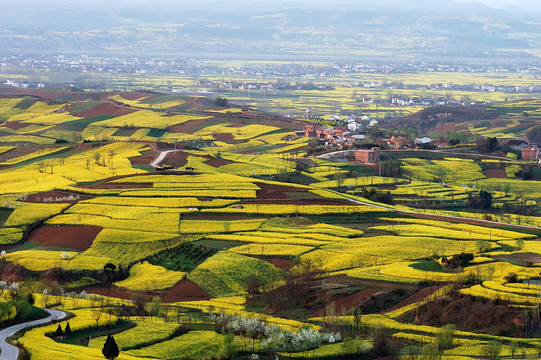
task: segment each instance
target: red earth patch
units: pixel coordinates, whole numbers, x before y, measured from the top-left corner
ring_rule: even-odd
[[[234,136],[230,133],[222,133],[214,135],[214,138],[218,141],[224,142],[228,144],[232,144],[236,142],[235,141]]]
[[[149,96],[148,94],[136,92],[129,92],[131,93],[126,93],[120,94],[121,97],[127,100],[133,101],[136,100],[143,98],[148,98]]]
[[[167,131],[173,133],[186,133],[190,134],[194,132],[203,124],[207,122],[206,118],[205,120],[192,120],[185,122],[181,124],[175,125],[168,128]]]
[[[141,156],[129,158],[131,165],[148,165],[154,160],[156,156],[152,155],[148,155],[144,156]]]
[[[219,158],[214,158],[212,157],[205,163],[216,168],[218,168],[225,165],[232,164],[236,163],[236,162],[223,159]]]
[[[94,226],[44,226],[36,229],[31,232],[28,237],[28,241],[29,241],[41,244],[47,247],[61,247],[74,249],[84,251],[91,246],[96,236],[101,232],[102,228]]]
[[[90,185],[79,186],[80,188],[91,189],[133,189],[148,188],[152,188],[154,184],[150,183],[119,183],[101,182],[101,183]]]
[[[489,178],[499,178],[503,179],[507,178],[507,176],[505,170],[506,169],[489,169],[485,171],[485,175]]]
[[[22,201],[32,203],[68,203],[73,204],[79,201],[89,199],[90,196],[83,195],[75,193],[56,191],[50,191],[48,192],[43,192],[29,195]]]
[[[382,289],[374,288],[367,289],[361,290],[351,295],[341,298],[335,300],[331,302],[334,306],[334,308],[339,312],[343,311],[346,312],[352,308],[357,306],[365,301],[369,299],[374,295],[382,291]],[[325,315],[325,307],[309,315],[308,318],[317,317],[321,317]]]
[[[186,279],[179,282],[169,290],[165,294],[161,299],[165,302],[175,302],[186,301],[205,300],[209,300],[210,296],[202,289],[196,284],[189,280]]]
[[[17,130],[28,126],[30,125],[29,123],[15,122],[8,122],[4,123],[5,128],[6,127],[13,130]]]
[[[108,102],[104,102],[98,105],[97,105],[85,110],[71,114],[75,116],[87,118],[99,116],[103,115],[116,116],[120,116],[130,114],[136,112],[137,110],[125,108]]]
[[[271,258],[259,257],[259,259],[270,263],[274,265],[275,267],[286,270],[286,271],[292,268],[296,263],[295,261],[289,259],[275,258]]]

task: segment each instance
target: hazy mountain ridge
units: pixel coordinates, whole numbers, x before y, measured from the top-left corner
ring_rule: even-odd
[[[96,52],[120,52],[164,54],[188,52],[193,53],[214,51],[219,52],[227,51],[231,54],[249,51],[260,54],[292,51],[301,43],[306,44],[308,53],[333,54],[332,48],[337,49],[336,56],[352,56],[381,54],[389,56],[446,56],[473,58],[483,57],[492,52],[495,57],[501,49],[520,50],[536,49],[541,41],[541,21],[532,13],[517,13],[489,8],[479,4],[464,4],[422,1],[408,8],[404,5],[391,7],[389,1],[385,1],[369,8],[365,3],[336,5],[331,9],[325,9],[322,4],[310,8],[300,3],[283,3],[270,10],[257,6],[225,9],[219,6],[208,11],[193,8],[183,9],[171,4],[167,12],[163,7],[150,9],[144,4],[127,7],[122,4],[77,8],[72,5],[54,2],[46,6],[32,8],[28,6],[11,4],[0,15],[1,51],[34,52]],[[527,58],[526,54],[518,55]]]

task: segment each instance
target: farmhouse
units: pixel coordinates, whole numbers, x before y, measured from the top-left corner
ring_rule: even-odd
[[[356,150],[355,153],[355,159],[356,161],[360,161],[362,163],[379,163],[380,161],[380,148],[378,147],[374,147],[370,149],[366,149]]]
[[[414,141],[416,143],[414,144],[423,145],[432,143],[432,139],[430,137],[426,136],[421,136],[423,137],[416,137]]]
[[[518,139],[512,139],[507,142],[507,143],[510,147],[516,150],[521,150],[527,146],[528,146],[528,143],[526,141]]]
[[[531,144],[522,148],[522,159],[528,161],[535,161],[540,159],[541,157],[541,150],[537,145]]]

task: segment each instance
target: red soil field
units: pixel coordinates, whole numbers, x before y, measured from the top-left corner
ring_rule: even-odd
[[[150,300],[152,299],[152,295],[150,294],[139,292],[133,292],[117,288],[113,288],[100,286],[92,286],[85,289],[87,293],[90,293],[109,297],[113,297],[123,299],[129,299],[131,295],[136,293],[141,295]]]
[[[194,301],[195,300],[209,300],[210,296],[206,292],[193,282],[186,279],[179,282],[172,288],[166,292],[162,299],[165,302]]]
[[[148,155],[144,156],[141,156],[129,158],[131,165],[148,165],[154,160],[156,156],[152,155]]]
[[[217,159],[210,155],[201,155],[186,153],[180,151],[174,152],[168,153],[162,163],[163,164],[171,165],[177,167],[181,167],[185,166],[187,162],[187,158],[190,156],[196,156],[208,159],[205,163],[216,168],[229,164],[235,163],[235,162],[223,159]]]
[[[230,164],[236,163],[236,162],[223,159],[215,158],[212,157],[205,163],[216,168],[218,168],[225,165]]]
[[[347,205],[355,206],[356,204],[346,201],[335,200],[317,199],[289,199],[285,198],[263,199],[258,199],[252,200],[247,200],[242,202],[241,204],[272,204],[295,205],[326,205],[349,206]]]
[[[226,143],[229,144],[233,144],[235,141],[233,135],[230,133],[222,133],[214,135],[214,137],[217,141],[221,141]]]
[[[120,116],[125,115],[136,112],[138,110],[129,109],[119,106],[113,104],[108,102],[103,102],[103,103],[77,113],[73,113],[74,116],[87,118],[104,115],[116,116]]]
[[[346,312],[352,308],[357,306],[365,301],[369,299],[374,295],[382,291],[382,289],[374,288],[367,289],[361,290],[354,294],[341,298],[335,300],[330,302],[330,303],[334,304],[334,309],[339,313],[343,311]],[[307,316],[307,318],[316,317],[320,317],[324,316],[325,308],[323,308]]]
[[[18,122],[7,122],[2,125],[12,130],[16,130],[29,126],[30,124]]]
[[[166,155],[164,159],[164,160],[160,163],[169,165],[179,168],[177,167],[182,167],[186,165],[187,163],[187,159],[190,154],[189,154],[182,152],[171,152]]]
[[[70,248],[83,251],[89,248],[96,237],[102,229],[102,228],[94,226],[44,226],[38,228],[30,233],[27,240],[44,245],[46,247],[59,247]]]
[[[383,314],[388,313],[406,306],[417,302],[422,300],[428,296],[434,293],[438,290],[445,285],[441,284],[441,285],[432,286],[424,288],[416,292],[407,298],[395,305],[390,308],[384,310],[380,313]]]
[[[309,189],[294,187],[296,186],[275,185],[260,183],[256,183],[256,184],[261,190],[259,191],[264,192],[270,193],[277,192],[307,192],[308,190]]]
[[[489,169],[485,171],[485,175],[489,178],[500,178],[504,179],[507,178],[506,174],[505,169]]]
[[[295,261],[288,259],[277,258],[273,258],[257,257],[261,260],[268,262],[272,264],[276,267],[281,269],[288,270],[290,269],[296,264]]]
[[[207,122],[206,118],[205,120],[192,120],[185,122],[181,124],[175,125],[168,128],[167,131],[173,133],[190,133],[190,134],[196,131],[194,128],[197,128],[202,124]]]
[[[493,258],[498,259],[502,258],[503,259],[512,259],[524,264],[530,262],[535,264],[541,262],[541,255],[533,253],[517,253],[519,254],[503,255],[496,255],[492,256]],[[536,240],[539,241],[539,239]]]
[[[79,201],[84,200],[91,198],[90,196],[75,193],[58,191],[50,191],[48,192],[44,192],[28,195],[23,202],[36,203],[44,203],[44,198],[53,198],[53,201],[46,201],[46,203],[68,203],[73,204]],[[68,199],[71,196],[76,198],[72,200]]]
[[[241,220],[254,219],[254,217],[250,217],[246,215],[240,215],[234,214],[222,215],[200,214],[198,213],[193,215],[187,214],[182,216],[182,219],[189,220],[189,219],[198,220]],[[256,218],[263,218],[263,216],[259,216]]]
[[[152,188],[154,184],[150,183],[141,183],[143,184],[131,183],[124,184],[120,183],[115,183],[101,182],[101,183],[90,185],[79,186],[79,187],[89,189],[131,189],[148,188]]]
[[[136,92],[132,92],[128,93],[120,94],[121,97],[127,100],[129,100],[131,101],[143,98],[148,98],[149,96],[148,94]]]
[[[153,296],[158,295],[165,303],[184,301],[209,300],[210,296],[194,283],[186,279],[179,282],[172,288],[164,293],[162,292],[138,292],[130,291],[114,287],[113,288],[98,286],[93,286],[86,289],[87,292],[104,296],[113,297],[124,299],[129,299],[132,294],[138,294],[143,296],[149,300],[151,300]]]

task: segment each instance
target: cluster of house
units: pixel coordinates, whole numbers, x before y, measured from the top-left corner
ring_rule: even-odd
[[[356,123],[351,122],[347,127],[343,126],[332,128],[324,126],[320,124],[307,124],[304,130],[294,131],[294,135],[300,137],[309,137],[317,140],[319,145],[322,145],[329,149],[343,149],[354,146],[367,137],[367,132],[361,124],[358,129],[357,126],[349,126]],[[421,136],[417,137],[413,140],[406,136],[399,135],[395,136],[394,135],[389,138],[378,138],[373,141],[381,148],[393,150],[420,148],[430,145],[436,148],[441,148],[449,146],[447,142],[433,139],[426,136]],[[370,155],[356,155],[356,160],[363,162],[379,162],[379,147],[376,155],[375,149],[367,150],[357,150]]]
[[[41,83],[30,83],[23,81],[25,80],[18,82],[20,81],[15,81],[7,79],[4,85],[16,87],[21,88],[45,88],[45,84]]]
[[[446,90],[461,91],[484,92],[503,92],[507,93],[516,92],[537,92],[541,91],[541,86],[531,86],[509,85],[478,84],[469,84],[465,85],[451,84],[438,83],[436,84],[430,84],[424,87],[427,90]]]
[[[511,147],[517,150],[520,150],[522,154],[522,159],[526,161],[538,161],[541,165],[541,149],[538,145],[534,144],[530,144],[523,140],[511,139],[507,144]]]
[[[405,98],[393,97],[391,100],[391,104],[402,106],[424,106],[445,105],[464,105],[464,102],[451,98],[437,97],[436,99],[428,98],[422,98],[414,96],[414,97]]]
[[[249,82],[245,83],[241,82],[222,82],[216,83],[206,80],[198,80],[198,87],[206,88],[210,88],[248,90],[259,90],[268,92],[278,90],[332,90],[335,88],[330,85],[320,84],[316,84],[312,82],[291,84],[287,83],[258,82]]]

